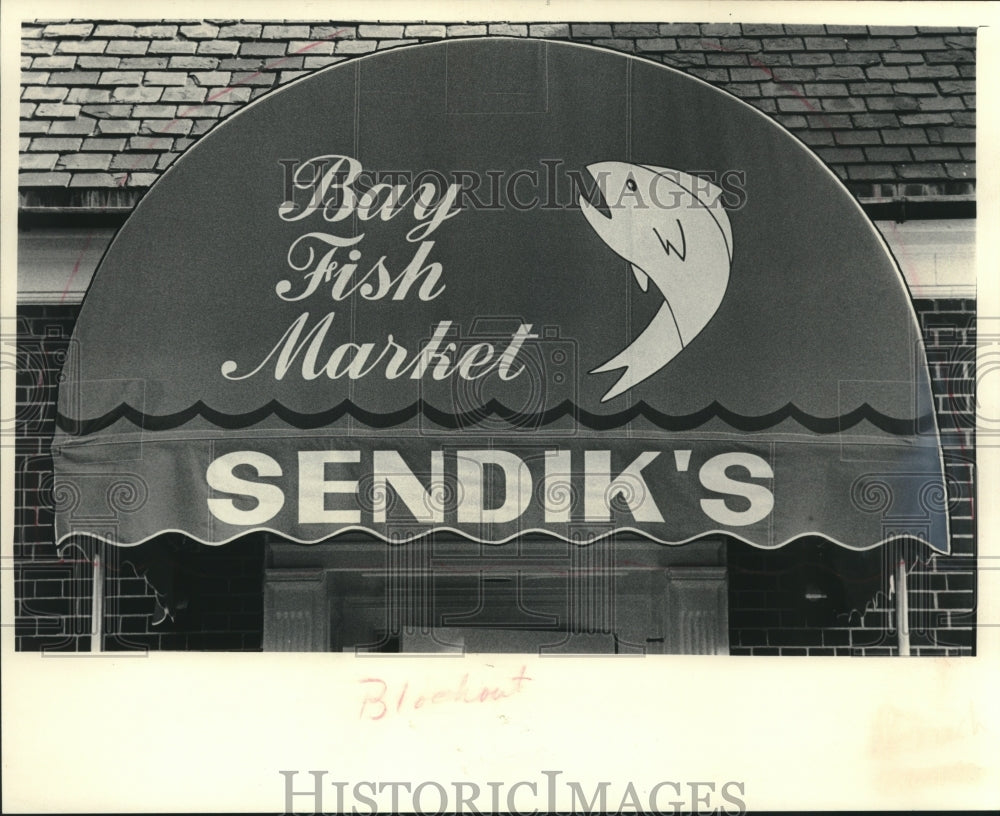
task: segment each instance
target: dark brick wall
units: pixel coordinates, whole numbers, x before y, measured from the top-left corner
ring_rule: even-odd
[[[92,570],[85,557],[73,550],[60,559],[53,544],[52,462],[49,451],[53,428],[53,415],[58,375],[64,360],[77,311],[77,307],[47,307],[23,311],[17,319],[17,349],[14,559],[16,610],[15,629],[17,649],[67,651],[88,650],[92,591]]]
[[[21,171],[22,202],[128,206],[180,153],[223,118],[269,90],[322,67],[377,50],[449,38],[489,35],[565,39],[630,53],[677,68],[736,95],[776,119],[820,155],[857,196],[870,199],[972,195],[975,176],[975,29],[820,25],[649,23],[426,24],[288,23],[213,20],[188,22],[39,22],[22,26]]]
[[[735,542],[730,545],[730,637],[732,654],[833,654],[868,655],[891,654],[896,650],[894,600],[887,597],[889,577],[900,554],[910,562],[909,590],[912,652],[919,655],[966,655],[974,652],[975,612],[974,416],[975,302],[970,300],[917,300],[916,305],[927,345],[950,484],[953,556],[940,557],[919,549],[901,552],[887,546],[867,553],[852,553],[823,541],[800,541],[778,551],[763,551]],[[50,446],[57,378],[78,306],[35,306],[19,309],[18,415],[15,542],[16,640],[18,650],[88,650],[89,642],[92,548],[73,548],[60,559],[53,544]],[[184,539],[173,544],[167,555],[178,597],[188,601],[175,620],[152,626],[157,600],[140,574],[154,559],[147,550],[106,550],[105,649],[172,649],[255,650],[261,647],[263,542],[246,538],[234,546],[205,547]],[[806,601],[806,592],[827,596],[820,601]]]

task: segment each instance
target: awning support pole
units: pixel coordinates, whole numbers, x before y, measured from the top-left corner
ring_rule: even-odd
[[[92,601],[91,628],[91,636],[90,649],[91,653],[102,653],[103,627],[104,566],[101,547],[99,543],[95,548],[95,555],[93,561]]]
[[[908,597],[906,577],[906,560],[900,559],[897,566],[896,581],[896,619],[899,648],[899,656],[910,656],[910,642],[908,606]]]

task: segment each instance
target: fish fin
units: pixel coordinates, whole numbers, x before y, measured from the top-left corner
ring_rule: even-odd
[[[649,281],[649,277],[641,268],[634,264],[633,263],[632,268],[633,274],[641,290],[645,293],[648,289]]]
[[[680,248],[667,239],[662,236],[655,226],[651,229],[657,238],[668,256],[672,254],[676,256],[683,262],[686,258],[687,250],[686,239],[682,224],[680,219],[674,219],[677,226],[677,231],[680,237]]]

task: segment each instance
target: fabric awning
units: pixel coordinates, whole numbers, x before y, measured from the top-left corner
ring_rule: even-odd
[[[487,543],[536,532],[582,543],[622,531],[669,545],[720,532],[762,547],[777,547],[803,535],[820,535],[854,550],[909,536],[948,552],[946,493],[926,360],[912,304],[892,256],[854,199],[811,152],[775,123],[739,100],[683,73],[618,53],[564,43],[489,38],[402,48],[338,64],[262,97],[201,138],[149,191],[110,246],[84,299],[60,389],[55,459],[58,539],[82,533],[127,546],[172,530],[215,545],[261,529],[307,543],[357,529],[397,542],[445,529]]]

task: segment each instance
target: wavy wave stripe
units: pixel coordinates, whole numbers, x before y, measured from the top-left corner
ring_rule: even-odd
[[[539,528],[526,529],[495,539],[478,537],[456,527],[438,526],[400,538],[386,536],[382,531],[366,525],[350,525],[332,534],[327,533],[311,539],[301,539],[270,527],[254,527],[219,541],[204,539],[178,528],[161,529],[137,541],[125,542],[92,531],[70,532],[60,535],[56,544],[57,548],[68,547],[74,537],[100,541],[106,544],[124,548],[138,546],[164,534],[179,534],[207,546],[223,546],[249,535],[265,533],[279,537],[283,541],[306,545],[314,545],[334,541],[344,535],[358,533],[368,534],[390,546],[403,546],[437,534],[450,534],[472,543],[488,546],[501,546],[527,536],[537,536],[581,547],[587,547],[617,535],[636,537],[662,546],[680,546],[710,537],[719,536],[730,538],[760,549],[775,550],[805,538],[821,538],[847,550],[858,552],[869,551],[892,542],[916,540],[940,552],[930,541],[922,537],[890,534],[864,546],[856,546],[819,531],[807,531],[795,534],[782,541],[764,544],[729,530],[706,528],[704,532],[677,540],[664,539],[638,527],[624,526],[596,533],[585,540],[568,537],[552,531]]]
[[[349,417],[373,429],[388,429],[420,416],[446,429],[468,428],[489,419],[502,419],[513,429],[542,428],[566,417],[591,430],[614,430],[642,418],[664,431],[693,431],[714,419],[721,420],[736,430],[747,432],[764,431],[790,419],[807,430],[819,434],[833,434],[847,430],[864,421],[891,435],[908,435],[931,432],[935,429],[933,413],[908,419],[888,416],[864,403],[848,413],[831,417],[814,416],[789,403],[770,413],[754,416],[736,413],[714,401],[703,409],[686,415],[667,415],[642,402],[614,414],[594,414],[567,400],[542,412],[522,413],[508,408],[495,399],[478,409],[457,413],[441,410],[421,400],[391,413],[372,413],[346,400],[328,410],[316,413],[300,413],[273,400],[259,408],[242,414],[230,414],[216,410],[199,401],[184,410],[164,415],[146,414],[125,403],[97,418],[79,421],[57,412],[56,422],[61,431],[78,436],[94,434],[123,419],[145,431],[164,431],[178,428],[199,417],[221,429],[234,430],[248,428],[273,416],[300,430],[315,430]]]

